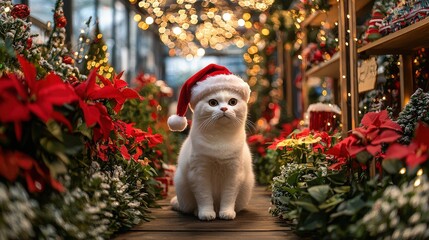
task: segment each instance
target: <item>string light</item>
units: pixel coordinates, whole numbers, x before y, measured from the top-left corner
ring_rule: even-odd
[[[133,20],[137,22],[140,29],[147,30],[153,24],[157,27],[159,32],[161,41],[168,47],[175,50],[168,53],[171,55],[181,55],[191,59],[190,54],[193,57],[201,55],[200,48],[209,48],[221,50],[231,45],[235,45],[241,48],[245,45],[245,40],[242,36],[242,29],[251,29],[253,25],[252,15],[248,12],[242,11],[265,11],[273,4],[274,0],[237,0],[229,1],[225,0],[209,1],[183,0],[177,0],[173,2],[164,0],[130,0],[130,3],[134,4],[143,9],[149,15],[144,20],[140,14],[135,14]],[[263,34],[268,35],[270,31],[266,30]]]

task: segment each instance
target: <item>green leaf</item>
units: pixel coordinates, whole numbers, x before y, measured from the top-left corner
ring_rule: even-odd
[[[363,151],[356,154],[356,158],[358,162],[365,164],[365,163],[373,158],[373,156],[367,151]]]
[[[331,214],[331,219],[338,218],[336,217],[343,216],[350,216],[354,215],[360,211],[361,209],[365,207],[367,203],[366,202],[362,200],[362,196],[360,194],[352,199],[345,201],[338,206],[338,211],[335,213]]]
[[[404,167],[403,163],[401,161],[395,160],[383,160],[382,162],[382,166],[384,170],[390,174],[395,174],[399,173],[400,169]]]
[[[346,183],[347,179],[346,174],[345,176],[345,171],[341,171],[341,172],[335,174],[331,174],[326,177],[333,183],[338,185],[342,185]]]
[[[328,199],[323,203],[319,205],[319,208],[322,209],[327,209],[337,205],[344,201],[344,199],[340,196],[343,194],[337,194]]]
[[[74,135],[64,134],[64,139],[65,153],[68,154],[73,155],[78,153],[84,148],[82,139],[78,136]]]
[[[313,204],[309,202],[297,201],[293,201],[295,202],[291,202],[297,206],[301,207],[306,210],[313,213],[318,212],[319,212],[319,209]]]
[[[53,136],[59,140],[63,140],[62,134],[62,130],[60,125],[54,121],[48,121],[46,125],[48,130]]]
[[[284,187],[286,186],[282,187],[282,190],[286,191],[292,195],[294,195],[300,190],[296,188]]]
[[[341,186],[339,187],[335,187],[333,190],[337,193],[348,193],[350,191],[351,187],[349,186]]]
[[[64,145],[61,143],[57,141],[53,141],[52,139],[49,139],[45,137],[40,139],[40,143],[43,148],[50,153],[55,153],[53,154],[60,152],[64,152]]]
[[[293,186],[297,186],[298,179],[300,172],[296,172],[288,176],[287,181],[286,181],[288,185]]]
[[[303,231],[310,231],[322,228],[325,224],[325,220],[326,221],[323,214],[319,213],[312,213],[307,216],[307,217],[302,223],[299,227],[298,230]]]
[[[46,163],[50,171],[51,176],[56,179],[58,175],[63,174],[65,174],[67,172],[67,168],[63,162],[59,161],[54,161],[56,162],[52,162]]]
[[[324,202],[328,196],[328,194],[331,188],[330,189],[329,185],[318,185],[320,186],[315,186],[308,188],[308,191],[311,196],[317,201],[320,203]]]

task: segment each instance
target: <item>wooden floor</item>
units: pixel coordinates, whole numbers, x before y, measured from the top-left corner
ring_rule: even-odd
[[[237,240],[242,239],[251,240],[255,239],[262,240],[268,239],[269,240],[280,239],[284,240],[293,239],[300,239],[291,230],[291,229],[280,220],[272,216],[267,212],[270,205],[270,197],[269,192],[265,190],[265,187],[256,187],[251,201],[247,209],[238,213],[235,220],[229,221],[216,219],[216,220],[208,222],[199,221],[196,216],[186,215],[173,211],[169,205],[169,201],[174,195],[174,193],[170,193],[166,200],[159,201],[161,208],[157,209],[153,209],[152,215],[156,218],[150,222],[143,223],[135,227],[128,232],[120,235],[114,238],[118,240],[131,239],[175,239],[182,240],[211,239],[232,239]]]

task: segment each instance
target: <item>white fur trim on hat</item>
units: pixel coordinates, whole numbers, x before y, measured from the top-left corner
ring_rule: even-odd
[[[190,100],[192,106],[198,101],[208,94],[216,92],[222,90],[229,90],[238,93],[247,103],[249,100],[251,91],[249,85],[239,77],[235,75],[231,74],[226,75],[224,74],[218,74],[220,75],[211,76],[204,80],[196,83],[192,89],[191,99]]]
[[[171,131],[176,131],[180,132],[186,129],[187,125],[187,121],[186,117],[182,117],[175,114],[170,116],[167,121],[168,126]]]

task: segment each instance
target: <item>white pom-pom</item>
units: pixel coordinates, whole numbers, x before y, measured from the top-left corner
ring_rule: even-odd
[[[176,131],[180,132],[186,129],[187,125],[187,121],[186,117],[182,117],[177,115],[172,115],[168,118],[167,123],[168,125],[170,130],[172,131]]]

